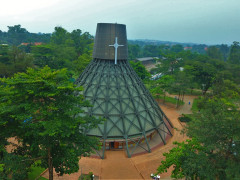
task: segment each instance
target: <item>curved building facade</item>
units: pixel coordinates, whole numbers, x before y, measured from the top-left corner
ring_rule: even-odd
[[[126,26],[121,24],[117,24],[99,23],[97,27],[93,56],[93,60],[92,61],[76,81],[77,85],[84,87],[84,96],[93,106],[84,109],[87,115],[106,118],[106,120],[103,124],[99,124],[97,128],[91,129],[86,133],[90,136],[94,136],[99,137],[103,143],[102,151],[98,154],[102,158],[104,158],[104,153],[106,149],[119,148],[125,149],[128,157],[131,157],[138,148],[140,148],[147,152],[151,152],[151,140],[154,136],[158,136],[157,144],[166,143],[166,138],[171,135],[172,124],[153,98],[140,79],[134,71],[127,60],[127,49]],[[116,47],[116,37],[118,39],[117,44],[122,46]],[[115,55],[117,47],[117,56]]]

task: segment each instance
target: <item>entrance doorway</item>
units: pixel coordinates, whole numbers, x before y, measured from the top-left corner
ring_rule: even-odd
[[[123,143],[121,142],[110,142],[109,145],[109,149],[123,149]]]

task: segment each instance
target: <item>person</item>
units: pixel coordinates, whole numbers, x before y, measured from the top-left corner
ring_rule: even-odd
[[[188,104],[190,105],[190,100]]]

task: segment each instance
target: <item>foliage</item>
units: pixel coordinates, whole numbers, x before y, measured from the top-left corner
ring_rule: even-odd
[[[204,95],[207,91],[212,85],[214,79],[217,72],[217,68],[215,64],[214,65],[215,61],[209,59],[208,57],[204,56],[200,56],[194,61],[188,61],[184,67],[184,71],[191,76],[192,76],[193,80],[194,81],[198,83],[199,88],[202,88],[203,90]],[[219,70],[221,70],[222,67],[219,67]]]
[[[128,45],[128,59],[130,60],[134,60],[139,57],[141,57],[141,50],[139,45],[129,44]]]
[[[194,112],[198,112],[199,109],[198,106],[199,99],[197,98],[193,100],[192,106],[191,110]]]
[[[87,173],[89,174],[82,174],[79,178],[79,180],[91,180],[96,179],[96,176],[95,178],[92,172]]]
[[[223,60],[224,59],[223,55],[220,50],[220,49],[215,46],[210,46],[209,48],[208,46],[207,52],[206,50],[207,55],[213,59]]]
[[[0,173],[0,177],[3,179],[18,179],[16,180],[26,179],[30,170],[29,168],[32,162],[31,160],[28,160],[28,158],[24,156],[18,154],[14,152],[10,152],[8,153],[5,149],[1,149],[0,154],[1,154],[0,159],[1,168]],[[0,137],[3,138],[3,137],[4,136]]]
[[[174,53],[167,53],[169,54],[164,54],[164,58],[162,59],[160,59],[160,64],[157,65],[158,71],[166,75],[172,75],[180,70],[179,68],[183,65],[182,62],[182,58],[179,58],[178,54]]]
[[[29,173],[28,174],[28,179],[30,180],[34,180],[39,177],[42,172],[44,172],[45,169],[38,166],[38,164],[42,161],[39,160],[37,161],[32,165]],[[46,179],[44,178],[43,178],[41,179]]]
[[[0,43],[2,40],[2,43],[12,45],[18,46],[19,45],[22,43],[42,42],[46,43],[50,41],[50,34],[38,33],[31,33],[26,30],[26,29],[21,27],[21,25],[15,25],[13,26],[8,26],[8,31],[6,32],[2,32],[0,29]]]
[[[187,122],[191,121],[191,119],[190,115],[186,114],[182,114],[182,116],[178,118],[181,122]]]
[[[239,66],[240,62],[240,47],[239,42],[234,41],[232,47],[231,45],[230,53],[228,61],[233,64],[238,64]]]
[[[80,92],[82,91],[82,87],[77,87],[70,81],[70,77],[66,69],[53,71],[47,66],[40,70],[28,69],[26,73],[21,73],[15,74],[13,78],[2,78],[0,92],[0,131],[5,139],[14,136],[19,138],[19,145],[15,151],[16,154],[25,158],[29,161],[33,159],[41,159],[41,167],[49,168],[49,179],[52,179],[53,168],[61,175],[78,171],[78,161],[80,156],[85,155],[89,155],[93,147],[98,148],[98,143],[97,139],[85,135],[84,132],[79,130],[79,127],[86,130],[94,127],[101,121],[92,117],[84,116],[81,108],[89,106],[88,102],[84,101],[83,97]]]
[[[151,81],[151,86],[150,84],[149,90],[152,94],[154,98],[161,99],[165,100],[164,101],[163,103],[168,102],[174,104],[180,103],[180,105],[183,105],[184,103],[183,101],[179,101],[178,103],[178,99],[166,96],[166,92],[168,92],[172,89],[172,85],[175,81],[175,80],[172,76],[168,75],[165,75],[163,76],[157,80]]]
[[[86,53],[82,54],[82,55],[78,57],[78,59],[73,61],[74,67],[74,71],[78,73],[76,74],[81,74],[84,70],[88,64],[89,64],[92,59],[92,58],[89,54]]]
[[[182,45],[178,44],[174,45],[170,48],[170,50],[171,52],[178,53],[183,51],[184,49]]]
[[[166,160],[161,162],[161,165],[157,168],[157,173],[161,173],[166,172],[168,171],[166,170],[172,166],[175,168],[173,169],[171,177],[174,178],[183,178],[185,177],[191,179],[213,179],[214,177],[214,173],[215,173],[212,167],[212,163],[208,160],[208,157],[206,153],[205,154],[206,149],[194,138],[190,140],[186,140],[186,144],[185,142],[178,143],[180,142],[174,142],[175,145],[177,145],[168,152],[170,153],[166,153],[162,154],[166,157]]]
[[[138,61],[139,62],[130,61],[130,64],[133,69],[134,69],[137,74],[142,80],[147,79],[151,78],[150,77],[150,74],[142,64],[142,63]]]
[[[187,140],[187,143],[175,143],[177,146],[165,154],[166,158],[162,163],[158,169],[158,173],[165,172],[169,167],[173,165],[174,169],[171,176],[177,178],[182,178],[184,177],[192,179],[238,179],[240,174],[240,168],[239,164],[240,158],[240,113],[237,106],[225,98],[213,97],[211,98],[203,98],[204,102],[201,108],[200,112],[195,113],[191,116],[191,120],[187,124],[185,131],[189,137],[192,137],[192,140]]]
[[[0,53],[2,53],[4,57],[0,56],[0,77],[8,77],[13,76],[14,73],[21,72],[25,72],[28,67],[33,67],[33,59],[32,55],[26,53],[15,46],[11,47],[5,46],[7,47],[1,46],[0,47]]]
[[[78,76],[89,63],[92,58],[91,56],[92,52],[93,44],[92,36],[86,32],[82,34],[82,31],[78,29],[74,30],[70,33],[62,27],[56,27],[51,38],[51,43],[32,47],[32,51],[34,55],[35,59],[35,64],[39,67],[44,67],[46,64],[50,67],[55,69],[68,68],[68,70],[74,72]]]
[[[29,42],[29,44],[18,46],[0,45],[0,77],[8,77],[12,75],[17,72],[24,72],[28,67],[32,67],[36,66],[41,68],[47,66],[54,69],[68,68],[69,72],[70,70],[74,76],[78,76],[88,64],[92,58],[91,57],[93,46],[93,37],[87,32],[82,33],[80,29],[73,30],[71,33],[61,27],[55,27],[55,31],[53,32],[51,38],[50,35],[47,41],[39,41],[43,44],[34,45],[34,41],[33,35],[19,25],[13,26],[14,27],[9,26],[9,31],[7,34],[2,32],[0,34],[0,40],[2,35],[7,36],[12,33],[11,37],[15,40],[20,41],[15,43],[9,43],[18,45],[22,42]],[[16,37],[24,35],[25,38],[19,39]],[[33,38],[32,40],[28,40],[29,35]],[[39,34],[40,37],[44,36],[44,34]]]

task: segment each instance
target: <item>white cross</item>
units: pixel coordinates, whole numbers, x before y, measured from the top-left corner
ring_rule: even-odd
[[[117,41],[117,39],[119,38],[115,37],[115,44],[114,45],[110,45],[108,46],[113,46],[115,49],[115,64],[117,64],[117,48],[120,46],[125,46],[123,45],[119,45]]]

